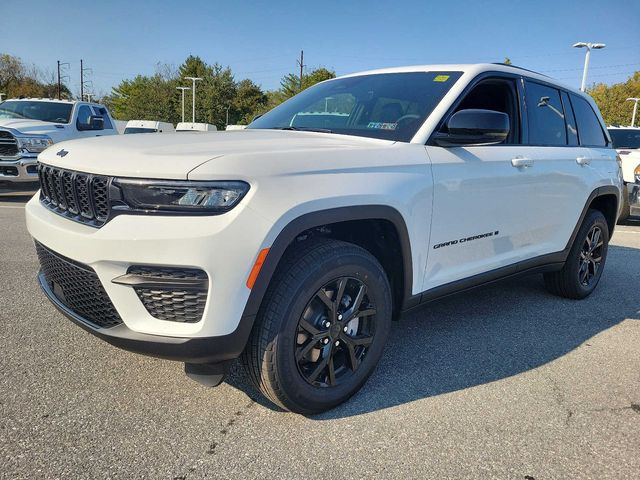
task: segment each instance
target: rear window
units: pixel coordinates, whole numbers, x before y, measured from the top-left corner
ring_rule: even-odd
[[[576,95],[571,94],[571,101],[576,118],[580,143],[582,146],[607,146],[607,140],[604,133],[598,118],[589,103],[584,99]]]
[[[608,129],[609,133],[612,139],[614,148],[618,149],[622,148],[633,149],[640,149],[640,129]]]
[[[529,143],[535,145],[562,146],[567,145],[567,140],[565,122],[560,93],[557,89],[545,86],[534,82],[526,81],[526,95],[527,113],[529,136]]]

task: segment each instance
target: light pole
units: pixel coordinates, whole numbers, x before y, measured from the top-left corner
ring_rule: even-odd
[[[192,124],[196,123],[195,122],[195,101],[196,81],[198,81],[202,80],[202,78],[196,77],[183,77],[188,80],[192,80]]]
[[[185,112],[184,107],[185,94],[185,90],[190,90],[190,87],[175,87],[179,90],[181,90],[182,106],[182,122],[184,123]]]
[[[603,49],[606,45],[602,43],[578,42],[573,45],[573,47],[578,48],[586,48],[586,53],[583,74],[581,86],[580,90],[584,92],[586,88],[586,84],[587,72],[589,64],[590,57],[590,53],[592,49]]]
[[[626,101],[633,101],[634,105],[632,117],[631,127],[635,127],[635,122],[637,111],[638,103],[640,100],[640,98],[637,98],[633,97],[631,98],[627,98]]]
[[[230,106],[227,106],[226,109],[226,126],[228,126],[229,122],[229,112]]]

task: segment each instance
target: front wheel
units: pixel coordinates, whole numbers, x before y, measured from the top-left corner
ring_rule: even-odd
[[[389,332],[391,320],[391,291],[385,272],[375,257],[359,246],[331,239],[314,239],[293,248],[284,258],[275,275],[256,320],[250,341],[243,355],[243,361],[251,379],[264,395],[278,405],[288,410],[305,414],[318,413],[334,407],[350,398],[365,382],[374,369],[382,353]]]
[[[544,274],[545,287],[552,293],[566,298],[581,299],[591,294],[598,284],[603,271],[608,250],[609,236],[608,224],[601,211],[589,209],[575,239],[563,268],[559,271]]]

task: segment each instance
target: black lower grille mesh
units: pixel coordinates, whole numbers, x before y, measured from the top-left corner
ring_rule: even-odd
[[[122,320],[114,307],[94,270],[89,267],[65,258],[53,252],[36,241],[36,249],[42,271],[48,284],[57,298],[72,311],[89,322],[101,328],[108,328],[121,324]]]
[[[179,322],[194,323],[200,321],[203,315],[207,297],[207,288],[197,289],[175,288],[168,286],[164,288],[135,287],[135,291],[150,315],[158,319]],[[150,279],[154,278],[161,279],[194,279],[206,281],[208,277],[204,271],[197,269],[139,266],[133,266],[128,269],[127,274],[140,275]]]

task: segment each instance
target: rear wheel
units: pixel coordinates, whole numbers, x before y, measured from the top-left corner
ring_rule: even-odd
[[[391,292],[385,272],[376,259],[365,250],[355,245],[331,239],[320,239],[307,241],[287,254],[275,275],[255,324],[251,339],[243,355],[244,364],[252,380],[265,396],[281,407],[295,412],[309,414],[327,410],[347,400],[362,386],[374,369],[381,355],[389,332],[391,319]]]
[[[590,209],[587,214],[572,246],[564,266],[560,271],[544,274],[545,287],[552,293],[568,298],[581,299],[591,294],[597,285],[602,274],[608,249],[609,235],[608,225],[601,211]]]

